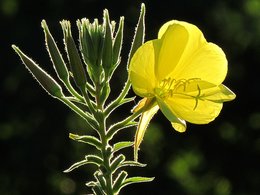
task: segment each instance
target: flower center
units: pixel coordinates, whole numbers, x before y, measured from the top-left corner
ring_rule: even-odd
[[[200,80],[199,78],[183,79],[178,79],[180,80],[173,79],[170,77],[165,79],[164,79],[159,83],[158,87],[155,88],[154,91],[156,95],[163,99],[170,97],[171,97],[175,94],[181,93],[185,92],[187,87],[191,82]]]

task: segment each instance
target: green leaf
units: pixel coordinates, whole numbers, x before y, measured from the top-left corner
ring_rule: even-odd
[[[139,162],[135,161],[124,161],[119,167],[119,168],[129,166],[144,167],[147,165],[145,164],[143,164]]]
[[[106,189],[106,181],[103,175],[100,171],[96,171],[94,174],[94,176],[99,183],[102,189]]]
[[[120,122],[114,124],[109,128],[107,136],[109,140],[113,138],[113,136],[121,130],[131,127],[136,126],[138,123],[134,121],[128,122],[129,123],[124,123],[124,120]]]
[[[72,166],[65,170],[63,172],[67,173],[72,171],[73,170],[78,168],[84,165],[89,164],[91,163],[89,161],[85,159],[86,160],[83,160],[73,164]]]
[[[91,187],[97,186],[97,182],[91,181],[89,182],[88,183],[87,181],[86,186]]]
[[[90,162],[93,164],[97,164],[95,165],[100,166],[102,163],[103,165],[103,161],[102,158],[98,157],[100,156],[94,155],[86,155],[85,158]]]
[[[127,176],[128,175],[126,171],[121,171],[118,175],[114,182],[113,186],[113,190],[115,194],[118,194],[120,190],[122,187],[122,185],[125,180]]]
[[[113,63],[114,65],[119,64],[119,60],[122,47],[123,37],[124,21],[124,17],[120,17],[120,20],[118,30],[115,37],[113,44]]]
[[[106,193],[98,186],[94,186],[93,185],[92,190],[94,193],[94,195],[103,195]]]
[[[129,177],[131,178],[127,178],[122,184],[120,188],[122,188],[128,185],[137,183],[150,182],[154,180],[154,177]]]
[[[94,146],[99,150],[101,149],[102,145],[100,141],[96,138],[92,136],[81,136],[74,134],[70,133],[69,135],[69,139],[70,138],[76,141],[88,144]]]
[[[71,171],[80,167],[87,164],[94,164],[98,166],[100,166],[103,162],[101,158],[95,155],[87,155],[84,160],[74,163],[73,165],[63,172],[67,173],[70,172],[71,172]]]
[[[133,146],[133,142],[129,141],[121,141],[123,142],[119,142],[115,144],[114,144],[113,148],[113,152],[116,152],[124,148],[128,147]]]
[[[115,109],[124,104],[132,101],[136,98],[135,97],[131,97],[129,98],[117,99],[111,102],[106,108],[105,112],[106,116],[109,116]]]
[[[134,37],[131,48],[128,59],[128,63],[126,64],[129,64],[132,57],[137,49],[143,44],[145,35],[145,14],[146,8],[145,10],[145,5],[146,4],[142,3],[141,8],[139,20],[136,28]]]
[[[123,164],[124,159],[125,161],[125,156],[122,154],[118,155],[120,156],[115,157],[113,161],[111,163],[111,172],[115,172],[119,167],[122,162]]]

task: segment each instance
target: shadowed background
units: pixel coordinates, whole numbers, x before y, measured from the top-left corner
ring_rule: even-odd
[[[220,115],[214,122],[203,126],[188,124],[187,132],[182,134],[173,131],[169,122],[159,113],[153,118],[141,147],[140,161],[149,165],[143,169],[139,168],[129,169],[131,175],[156,176],[154,182],[129,186],[122,191],[122,195],[144,194],[185,195],[254,195],[260,194],[260,146],[259,69],[260,61],[259,57],[260,49],[260,0],[219,0],[205,1],[201,0],[191,1],[185,0],[177,1],[143,0],[146,5],[146,40],[155,39],[160,26],[165,22],[172,19],[184,20],[195,24],[201,29],[208,41],[214,42],[223,48],[229,61],[229,72],[224,84],[231,88],[237,95],[236,101],[225,103]],[[62,33],[59,21],[66,18],[71,21],[75,39],[77,34],[76,20],[84,17],[102,20],[102,13],[105,8],[109,10],[111,19],[118,21],[120,16],[125,16],[125,32],[122,63],[116,72],[112,81],[113,97],[117,96],[121,89],[126,78],[126,70],[125,66],[134,30],[139,14],[141,1],[133,0],[112,1],[90,0],[40,0],[36,1],[24,0],[0,0],[0,114],[0,195],[45,194],[51,195],[76,194],[87,194],[91,192],[84,184],[90,180],[94,167],[82,167],[68,174],[62,172],[73,163],[84,158],[84,154],[91,153],[92,148],[68,139],[69,132],[79,134],[87,132],[80,118],[73,113],[61,103],[47,95],[31,76],[21,63],[18,57],[11,48],[11,44],[15,43],[28,55],[32,58],[51,74],[55,75],[44,44],[44,37],[40,24],[42,19],[46,20],[59,47],[63,52]],[[126,106],[118,111],[117,115],[113,115],[113,120],[117,120],[129,114],[134,103]],[[116,138],[125,140],[134,138],[134,128],[122,131]],[[127,157],[133,158],[133,149],[126,149]]]

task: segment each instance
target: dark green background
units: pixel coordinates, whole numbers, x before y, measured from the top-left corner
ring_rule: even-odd
[[[138,168],[128,170],[132,174],[147,176],[156,176],[154,182],[129,186],[122,191],[122,195],[146,194],[183,195],[254,195],[260,194],[260,114],[259,101],[260,93],[259,89],[260,43],[260,0],[254,0],[178,0],[147,0],[146,33],[146,40],[155,38],[160,26],[165,22],[172,19],[184,20],[196,24],[204,33],[206,38],[222,47],[226,54],[229,61],[229,71],[224,84],[230,87],[237,95],[236,101],[225,103],[220,116],[212,123],[203,126],[188,124],[187,132],[182,134],[173,131],[168,121],[159,113],[153,118],[141,147],[140,161],[149,165],[143,169]],[[60,48],[62,48],[62,33],[59,23],[63,18],[72,21],[75,36],[77,36],[76,20],[85,17],[92,19],[96,17],[102,20],[102,9],[109,8],[111,19],[118,21],[120,16],[125,16],[125,33],[122,65],[116,72],[112,85],[114,97],[120,91],[126,77],[125,64],[135,26],[138,18],[141,1],[133,0],[110,1],[92,0],[40,0],[36,1],[22,0],[0,0],[0,162],[0,195],[31,195],[87,194],[91,192],[83,184],[91,178],[94,167],[83,167],[71,173],[67,174],[61,172],[77,160],[84,158],[84,154],[91,153],[92,149],[68,139],[69,132],[82,134],[87,131],[80,119],[61,103],[47,95],[26,70],[11,48],[11,44],[15,43],[53,76],[54,72],[45,49],[43,33],[40,24],[42,18],[46,20]],[[123,115],[127,115],[134,104],[130,104],[117,112],[113,119],[120,119]],[[133,139],[134,128],[123,131],[116,139]],[[132,159],[132,149],[124,150]]]

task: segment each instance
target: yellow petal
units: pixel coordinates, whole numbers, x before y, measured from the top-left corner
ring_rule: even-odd
[[[159,109],[158,105],[155,105],[155,106],[148,110],[142,113],[141,117],[140,118],[138,126],[135,137],[134,146],[134,157],[137,162],[138,159],[138,150],[140,145],[142,141],[146,130],[150,121],[154,115],[158,110]]]
[[[211,83],[218,85],[222,83],[226,75],[227,71],[227,62],[226,57],[224,53],[221,48],[216,45],[212,43],[208,43],[204,37],[201,31],[196,26],[186,22],[178,21],[174,20],[164,24],[161,28],[159,32],[158,37],[162,39],[162,47],[160,51],[158,67],[156,70],[156,74],[158,71],[159,79],[165,79],[166,77],[170,77],[177,80],[180,79],[185,79],[198,78],[209,81]]]
[[[167,100],[166,103],[170,108],[171,109],[176,113],[177,117],[181,118],[191,123],[198,124],[206,124],[214,120],[219,114],[222,108],[222,103],[218,103],[206,100],[200,100],[197,102],[196,109],[194,109],[194,107],[196,103],[194,99],[190,98],[185,98],[187,99],[175,97]]]
[[[227,73],[227,62],[226,57],[222,49],[216,45],[212,43],[207,43],[202,45],[200,45],[202,46],[192,53],[191,51],[189,55],[188,55],[183,58],[183,60],[174,70],[171,75],[171,77],[175,78],[176,80],[180,79],[184,79],[199,78],[202,80],[204,80],[214,84],[217,85],[221,84],[225,78]]]
[[[183,65],[183,61],[190,60],[194,53],[205,44],[207,43],[201,31],[194,25],[190,24],[186,22],[182,22],[174,20],[169,22],[162,26],[159,32],[159,37],[162,41],[162,44],[159,56],[158,66],[155,68],[155,72],[159,80],[163,80],[170,75],[174,76],[172,78],[176,79],[174,74],[173,74],[175,69],[180,66]]]
[[[223,85],[217,86],[213,84],[206,81],[194,80],[195,81],[190,81],[181,85],[174,90],[171,96],[164,100],[165,103],[174,114],[178,117],[189,122],[197,124],[203,124],[208,123],[216,118],[219,114],[222,108],[222,102],[228,101],[234,99],[235,97],[234,93],[227,88]]]
[[[174,69],[178,64],[182,56],[189,38],[188,35],[187,30],[182,26],[177,24],[175,25],[171,25],[167,30],[161,40],[162,40],[162,44],[160,50],[159,59],[158,57],[158,62],[155,67],[155,73],[158,80],[162,80],[166,78]]]
[[[152,41],[149,41],[144,44],[139,48],[138,49],[133,56],[130,62],[129,69],[129,73],[130,79],[132,83],[133,89],[135,93],[142,97],[152,96],[150,95],[153,93],[153,89],[156,83],[156,81],[154,73],[154,67],[157,60],[158,49],[160,48],[160,40],[156,40]]]
[[[175,114],[167,105],[163,100],[158,97],[157,100],[156,98],[158,104],[160,108],[160,109],[164,115],[171,123],[174,129],[179,132],[185,132],[186,130],[186,124],[185,120],[183,120],[179,118],[177,118]]]

